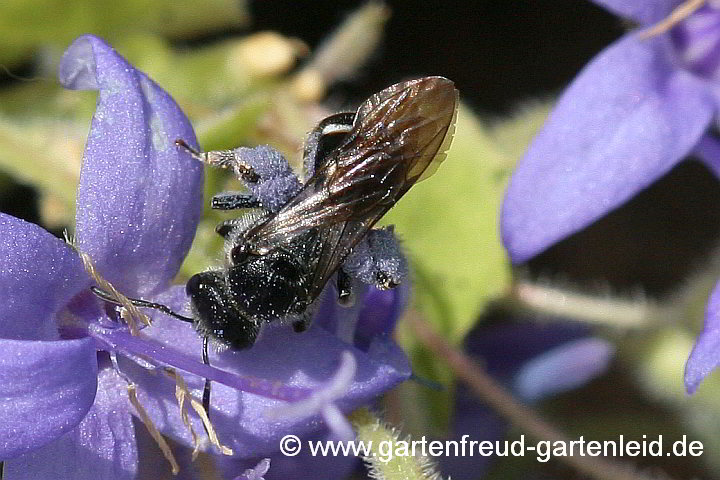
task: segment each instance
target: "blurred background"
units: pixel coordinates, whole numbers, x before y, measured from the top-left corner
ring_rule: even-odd
[[[563,336],[531,328],[551,324],[559,316],[572,323],[567,339],[591,334],[614,345],[615,355],[607,369],[578,389],[554,392],[534,407],[573,438],[613,439],[663,435],[669,441],[687,436],[704,441],[706,453],[699,458],[633,457],[639,468],[666,472],[676,478],[711,478],[720,474],[720,382],[712,376],[692,398],[683,393],[682,368],[701,323],[703,305],[717,272],[716,249],[720,223],[720,187],[704,166],[689,159],[630,203],[524,265],[510,267],[497,233],[499,208],[507,178],[560,91],[594,55],[623,34],[629,25],[587,1],[456,2],[236,0],[183,1],[5,0],[0,3],[0,211],[38,223],[57,235],[73,226],[75,189],[96,94],[64,91],[55,82],[54,69],[64,49],[81,33],[103,35],[117,50],[171,93],[192,120],[203,149],[270,143],[297,162],[304,135],[324,115],[355,107],[371,94],[406,78],[440,74],[455,81],[463,102],[452,152],[436,176],[413,189],[384,222],[397,224],[413,268],[413,311],[428,319],[452,343],[478,353],[491,372],[521,361],[523,347],[492,353],[485,340],[506,327],[529,326],[526,332],[511,339],[547,337],[549,344]],[[439,392],[412,381],[390,394],[383,405],[387,420],[411,434],[449,438],[456,433],[459,408],[466,413],[481,401],[467,398],[442,360],[429,354],[402,320],[397,333],[419,375],[447,386]],[[539,463],[532,458],[503,457],[478,466],[443,466],[457,478],[582,478],[560,462]],[[225,216],[207,211],[181,275],[185,278],[214,261],[222,247],[212,229]],[[541,299],[556,291],[588,302],[586,311],[568,312],[550,302],[533,303],[517,297],[518,286],[538,289]],[[474,416],[479,428],[496,431],[499,438],[517,439],[521,430],[500,428],[496,418]],[[208,171],[206,197],[232,187],[233,179]],[[641,322],[631,323],[616,307],[629,306],[645,312]],[[467,341],[468,332],[481,341]]]

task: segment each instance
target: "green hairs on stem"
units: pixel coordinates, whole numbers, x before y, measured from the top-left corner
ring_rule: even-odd
[[[371,478],[378,480],[437,480],[441,478],[434,465],[427,457],[420,455],[411,455],[401,446],[411,444],[411,438],[400,439],[398,430],[385,424],[380,418],[364,407],[351,413],[349,417],[357,436],[355,440],[358,444],[362,442],[367,448],[362,457],[368,468]]]

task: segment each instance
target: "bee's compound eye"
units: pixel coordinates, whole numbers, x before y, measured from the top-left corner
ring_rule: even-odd
[[[246,244],[242,244],[234,247],[231,252],[231,259],[233,265],[238,265],[244,262],[248,259],[249,255],[249,251]]]
[[[201,287],[202,279],[201,274],[195,274],[190,278],[186,284],[186,295],[191,296],[199,291]]]
[[[204,272],[193,275],[186,284],[186,293],[190,298],[193,309],[197,315],[197,320],[203,325],[222,323],[230,314],[228,313],[231,309],[226,298],[224,280],[217,272]]]

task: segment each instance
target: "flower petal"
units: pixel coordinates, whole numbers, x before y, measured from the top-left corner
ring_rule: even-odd
[[[314,390],[307,398],[286,405],[282,405],[267,410],[265,414],[268,419],[297,421],[312,417],[320,414],[336,440],[349,441],[354,439],[355,435],[349,422],[338,408],[334,402],[341,399],[347,394],[355,375],[357,366],[354,355],[349,351],[343,351],[339,367],[332,377],[326,384]]]
[[[609,343],[599,338],[583,338],[555,347],[528,361],[515,376],[513,389],[519,397],[528,402],[538,401],[543,398],[559,393],[581,387],[607,370],[614,353],[614,347]]]
[[[380,335],[388,335],[392,333],[398,320],[407,307],[411,292],[409,279],[394,289],[384,291],[370,287],[358,319],[355,335],[355,344],[361,348],[366,348],[374,338]]]
[[[316,325],[302,333],[293,333],[291,326],[270,324],[265,327],[259,340],[252,348],[242,351],[211,352],[211,364],[226,371],[276,382],[279,389],[283,384],[298,388],[318,389],[327,385],[327,380],[336,373],[344,351],[351,351],[356,362],[356,372],[344,395],[333,403],[346,412],[372,401],[375,397],[408,378],[411,372],[406,356],[394,342],[385,336],[376,338],[365,352],[341,341],[337,337]],[[277,451],[281,437],[289,432],[301,436],[319,430],[323,425],[320,415],[295,419],[273,420],[267,414],[271,409],[288,405],[281,401],[259,395],[241,392],[214,382],[212,389],[211,417],[221,440],[233,449],[236,456],[244,458],[264,457]],[[122,367],[138,385],[140,399],[161,431],[190,446],[191,439],[178,414],[173,382],[125,361]],[[149,337],[168,347],[192,354],[200,361],[202,341],[190,325],[161,315],[155,315],[153,326],[142,331]],[[167,295],[155,298],[179,312],[187,301],[181,289],[172,289]],[[188,386],[201,396],[203,379],[184,373]],[[197,423],[196,430],[201,431],[202,427]]]
[[[704,135],[700,140],[692,153],[712,172],[720,179],[720,141],[719,141],[711,135]]]
[[[310,442],[323,442],[332,440],[327,431],[301,439],[301,449],[297,455],[293,456],[284,455],[278,452],[269,458],[269,469],[262,477],[266,480],[280,480],[298,478],[297,472],[302,472],[301,478],[317,480],[335,480],[349,478],[354,469],[360,465],[360,461],[356,456],[332,455],[312,455],[309,448]],[[217,469],[223,473],[222,478],[239,480],[244,478],[236,476],[249,468],[265,467],[263,463],[267,459],[261,460],[259,464],[257,459],[241,459],[223,456],[214,456],[214,463]]]
[[[628,18],[645,25],[650,25],[660,21],[666,17],[679,5],[684,2],[680,0],[593,0],[593,2],[607,9],[621,17]]]
[[[89,280],[77,255],[67,245],[38,226],[13,217],[0,213],[0,257],[3,261],[0,265],[0,289],[3,293],[3,300],[0,305],[0,338],[19,339],[58,339],[58,333],[55,322],[51,321],[54,314],[87,284]]]
[[[38,341],[0,340],[0,398],[4,400],[0,404],[0,458],[6,459],[20,455],[53,441],[76,426],[85,416],[95,397],[97,381],[97,367],[96,352],[93,341],[88,338],[60,341]]]
[[[480,356],[482,362],[493,377],[509,385],[525,401],[535,401],[570,388],[576,388],[605,371],[612,349],[610,345],[601,340],[588,337],[589,329],[579,324],[557,322],[550,324],[521,323],[505,324],[493,327],[482,325],[475,328],[470,332],[466,341],[466,348],[469,353]],[[467,386],[459,385],[456,393],[452,425],[453,439],[461,445],[463,441],[500,441],[506,435],[508,423],[477,399]],[[463,454],[439,457],[442,474],[458,480],[468,480],[481,477],[496,457]]]
[[[269,458],[265,458],[260,460],[255,467],[246,469],[243,474],[237,476],[235,480],[265,480],[264,477],[269,470],[271,461]]]
[[[190,246],[202,208],[203,166],[173,144],[176,139],[183,139],[191,145],[196,145],[196,139],[188,120],[170,96],[145,75],[135,69],[102,40],[94,36],[86,35],[77,39],[66,51],[59,67],[59,81],[69,89],[99,89],[98,102],[86,147],[77,198],[76,233],[79,247],[92,257],[101,273],[120,290],[131,295],[143,295],[164,286],[173,278]]]
[[[366,350],[376,337],[391,334],[398,320],[407,307],[411,291],[409,279],[397,287],[389,290],[380,290],[357,281],[353,286],[353,293],[355,297],[355,303],[350,307],[338,305],[337,292],[331,280],[318,300],[313,322],[334,333],[339,337],[348,340],[352,337],[354,345],[362,350]]]
[[[589,329],[581,324],[564,322],[558,322],[543,324],[524,322],[494,326],[481,325],[472,329],[465,341],[465,350],[471,354],[481,357],[481,362],[490,374],[503,381],[511,381],[518,371],[531,359],[561,345],[588,337]]]
[[[514,262],[522,262],[543,251],[554,243],[579,230],[623,203],[668,171],[688,154],[707,129],[715,110],[715,104],[705,84],[688,73],[675,69],[668,52],[667,37],[643,40],[629,34],[599,54],[580,74],[562,96],[542,131],[537,135],[513,175],[503,205],[502,228],[504,242]]]
[[[685,369],[685,386],[688,393],[693,394],[704,378],[712,372],[720,363],[720,283],[717,283],[711,295],[706,308],[704,328],[699,335],[686,364]]]
[[[98,394],[95,403],[80,424],[74,429],[55,441],[7,463],[5,480],[28,480],[57,478],[79,480],[134,480],[137,471],[138,457],[130,407],[126,393],[126,384],[113,370],[105,369],[98,374]]]

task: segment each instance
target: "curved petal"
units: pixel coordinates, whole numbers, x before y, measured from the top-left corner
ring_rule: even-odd
[[[466,343],[466,351],[482,357],[482,362],[493,377],[510,385],[524,401],[535,401],[571,388],[577,388],[605,371],[612,352],[612,346],[601,340],[588,337],[589,329],[582,325],[571,323],[556,323],[540,325],[532,323],[514,323],[490,327],[483,325],[476,327],[469,333]],[[463,441],[499,441],[505,436],[508,426],[507,422],[485,405],[465,385],[459,385],[455,397],[452,427],[453,439],[462,445]],[[475,454],[439,457],[442,473],[446,476],[461,480],[481,477],[495,458]]]
[[[593,2],[605,8],[621,17],[631,19],[641,24],[650,25],[660,21],[666,17],[678,6],[684,1],[682,0],[593,0]]]
[[[720,283],[717,283],[713,291],[706,307],[704,328],[698,337],[689,357],[685,367],[685,385],[687,392],[693,394],[704,378],[712,372],[720,363]]]
[[[720,179],[720,141],[719,141],[711,135],[704,135],[700,140],[692,153],[709,169]]]
[[[3,300],[0,304],[0,338],[15,339],[39,339],[50,340],[58,338],[57,326],[52,320],[53,315],[88,283],[89,279],[85,273],[82,263],[70,247],[38,226],[4,214],[0,214],[0,289],[3,293]]]
[[[334,402],[345,412],[372,401],[375,397],[408,378],[411,372],[406,356],[396,344],[386,337],[380,337],[371,343],[366,353],[341,341],[337,337],[316,325],[302,333],[293,333],[291,326],[268,324],[261,337],[251,349],[240,351],[211,352],[211,364],[226,371],[276,382],[278,386],[287,385],[300,388],[317,389],[326,385],[327,380],[335,375],[344,351],[351,351],[357,364],[355,375],[345,394]],[[272,419],[267,413],[288,404],[267,397],[238,391],[214,382],[211,400],[212,418],[220,439],[234,450],[236,457],[249,458],[266,456],[278,450],[281,437],[289,432],[301,436],[319,430],[324,424],[319,415],[308,418]],[[138,383],[139,397],[161,431],[188,445],[192,441],[178,414],[173,382],[146,371],[135,364],[124,362],[123,369]],[[142,331],[149,337],[169,347],[193,354],[200,362],[202,347],[201,340],[190,325],[157,314],[152,326]],[[177,288],[156,299],[180,312],[187,301],[182,290]],[[201,395],[203,379],[185,374],[188,385]],[[196,431],[202,431],[202,425],[196,424]]]
[[[52,443],[24,455],[7,463],[4,480],[29,480],[57,478],[79,480],[134,480],[137,471],[138,457],[130,407],[126,393],[126,383],[113,370],[105,369],[98,374],[98,394],[95,403],[80,424],[71,431]]]
[[[598,338],[584,338],[568,342],[551,349],[528,361],[515,375],[513,389],[519,397],[528,402],[533,402],[552,395],[580,387],[606,371],[613,357],[614,349],[610,343]]]
[[[23,454],[57,439],[74,428],[85,416],[95,397],[97,381],[97,360],[93,341],[89,338],[75,340],[43,342],[39,341],[0,340],[0,398],[4,400],[0,404],[0,458],[7,459]]]
[[[708,127],[715,110],[715,104],[707,87],[702,81],[673,66],[665,36],[641,41],[635,35],[628,35],[599,54],[580,74],[562,96],[542,131],[536,137],[512,176],[503,205],[502,220],[503,240],[514,262],[522,262],[543,251],[554,243],[583,228],[620,205],[668,171],[691,151]]]
[[[410,297],[410,281],[408,280],[392,290],[379,290],[373,287],[369,288],[368,293],[364,300],[364,304],[359,314],[355,336],[355,344],[360,348],[366,348],[375,337],[382,335],[389,335],[394,331],[396,323],[407,307]]]
[[[490,326],[480,325],[472,329],[465,340],[465,349],[468,353],[481,357],[482,363],[490,374],[503,381],[511,381],[517,372],[531,359],[537,357],[550,350],[589,336],[589,329],[581,324],[566,322],[559,322],[543,324],[523,322]]]
[[[82,250],[91,255],[101,273],[120,290],[132,296],[145,294],[164,286],[176,273],[191,244],[202,209],[203,170],[201,164],[173,145],[177,138],[196,146],[195,135],[186,117],[168,94],[142,73],[136,70],[101,39],[87,34],[77,39],[66,51],[59,67],[59,80],[66,88],[99,90],[98,101],[86,147],[77,198],[76,232],[78,244]]]

